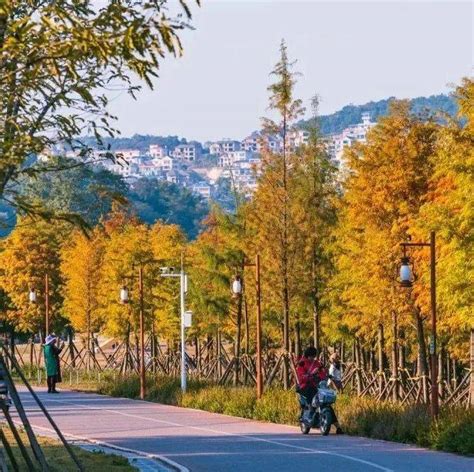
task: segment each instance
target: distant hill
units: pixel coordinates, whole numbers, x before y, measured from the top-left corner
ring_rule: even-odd
[[[104,147],[110,146],[110,150],[125,149],[137,149],[144,153],[148,151],[151,144],[157,144],[170,150],[172,150],[180,144],[187,143],[186,139],[175,136],[160,136],[136,134],[130,137],[103,138]],[[86,144],[92,147],[96,147],[96,140],[92,137],[87,137],[82,139]]]
[[[388,114],[389,104],[395,97],[390,98],[377,101],[372,101],[362,105],[347,105],[340,110],[330,115],[324,115],[320,117],[321,132],[326,135],[340,132],[347,127],[361,122],[362,113],[369,112],[372,120],[376,121],[378,117]],[[166,148],[170,151],[174,149],[177,145],[188,142],[185,138],[181,138],[177,136],[166,136],[142,135],[136,134],[131,137],[104,138],[105,147],[109,145],[111,150],[124,149],[137,149],[143,152],[148,151],[150,144],[158,144]],[[440,94],[427,97],[418,97],[411,100],[412,108],[413,112],[418,113],[428,111],[433,112],[442,111],[454,116],[457,109],[456,102],[450,95]],[[83,138],[90,147],[96,147],[95,138]],[[303,127],[308,121],[302,120],[299,124]]]
[[[347,105],[340,110],[330,115],[324,115],[320,117],[321,132],[326,135],[329,134],[339,133],[347,127],[361,122],[362,113],[369,112],[372,120],[377,121],[378,117],[388,114],[389,104],[396,97],[391,97],[387,99],[376,101],[372,101],[362,105]],[[450,95],[440,94],[427,97],[418,97],[410,100],[413,113],[441,111],[453,115],[457,112],[457,106],[455,101]],[[305,121],[300,122],[304,126]]]

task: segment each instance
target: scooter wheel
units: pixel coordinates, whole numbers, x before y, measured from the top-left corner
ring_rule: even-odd
[[[331,410],[328,408],[326,408],[321,411],[320,422],[320,430],[322,435],[325,436],[329,434],[333,420],[333,416]]]
[[[301,423],[300,421],[300,428],[302,433],[305,434],[309,434],[311,427],[302,421]]]

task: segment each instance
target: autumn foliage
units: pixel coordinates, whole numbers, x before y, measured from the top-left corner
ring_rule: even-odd
[[[423,249],[411,251],[418,277],[412,290],[402,289],[396,280],[403,240],[427,241],[430,231],[436,231],[439,329],[441,347],[460,360],[467,360],[469,332],[473,329],[474,237],[474,82],[467,79],[456,90],[460,114],[456,118],[412,115],[407,102],[393,101],[390,113],[369,132],[366,142],[346,149],[343,169],[337,169],[328,154],[325,139],[319,134],[316,117],[307,144],[295,150],[285,141],[284,151],[276,152],[263,146],[258,188],[250,201],[237,196],[237,212],[231,215],[216,206],[208,216],[196,241],[187,241],[181,228],[159,221],[150,227],[124,211],[115,210],[87,235],[65,224],[54,226],[41,220],[22,218],[13,232],[1,242],[0,263],[1,308],[3,318],[18,331],[34,333],[43,328],[44,275],[49,274],[53,329],[60,330],[67,326],[85,336],[102,334],[128,340],[138,333],[138,267],[143,269],[146,330],[172,345],[179,337],[179,301],[176,280],[160,278],[159,266],[183,266],[191,277],[187,303],[194,311],[194,323],[188,332],[189,338],[204,340],[218,336],[237,347],[236,354],[254,352],[255,308],[255,279],[251,266],[257,253],[262,259],[262,299],[264,348],[298,353],[308,342],[322,346],[358,343],[362,349],[373,351],[382,331],[386,341],[399,341],[408,361],[424,356],[429,325],[429,252]],[[292,96],[295,78],[283,43],[281,60],[273,72],[276,82],[270,87],[271,105],[278,113],[279,121],[264,120],[267,136],[277,131],[291,132],[301,112],[301,103]],[[236,275],[242,278],[243,292],[241,301],[232,298],[230,283]],[[130,291],[130,304],[121,304],[118,291],[125,285]],[[35,305],[28,303],[29,288],[36,287],[40,301]]]

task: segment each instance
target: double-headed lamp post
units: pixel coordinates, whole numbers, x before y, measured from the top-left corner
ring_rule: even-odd
[[[256,388],[257,398],[261,398],[263,391],[262,364],[262,350],[261,346],[262,336],[261,302],[260,268],[260,257],[257,253],[255,261],[255,264],[244,264],[245,267],[255,267],[256,298]],[[240,276],[236,276],[233,281],[231,286],[233,294],[239,298],[242,294],[242,281]]]
[[[181,263],[181,269],[179,273],[174,273],[174,268],[170,267],[164,267],[160,268],[161,276],[167,278],[180,278],[180,326],[181,348],[181,389],[184,394],[187,388],[186,363],[186,328],[191,327],[192,319],[192,312],[188,310],[185,310],[185,298],[188,286],[188,276],[184,270],[183,263]]]
[[[417,243],[407,242],[401,243],[404,253],[401,259],[400,270],[399,274],[400,278],[400,286],[407,288],[412,287],[415,277],[411,260],[406,253],[407,247],[430,247],[430,277],[431,311],[431,322],[432,332],[430,346],[431,376],[431,412],[433,417],[436,418],[439,412],[439,405],[437,375],[437,357],[436,352],[437,335],[436,290],[436,260],[435,231],[430,232],[430,243]]]

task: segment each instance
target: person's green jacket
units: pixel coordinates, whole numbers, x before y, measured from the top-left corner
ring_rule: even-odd
[[[55,357],[54,352],[53,345],[49,344],[44,346],[44,355],[46,368],[47,376],[54,376],[58,375],[58,368],[56,356]]]

